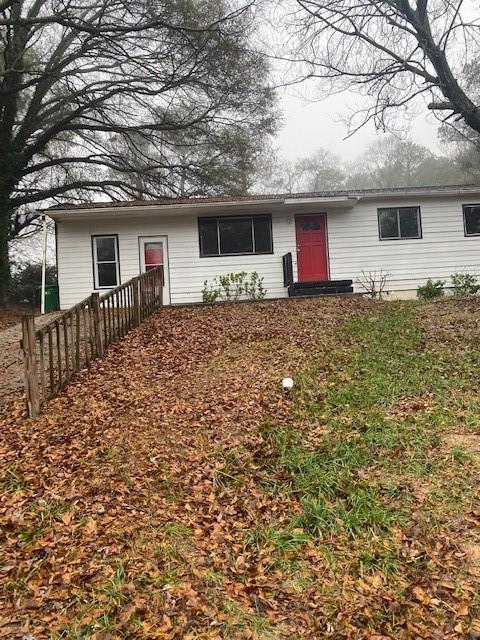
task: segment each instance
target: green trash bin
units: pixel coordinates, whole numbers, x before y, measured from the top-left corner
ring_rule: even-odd
[[[47,285],[45,288],[45,311],[46,313],[54,311],[59,309],[59,290],[58,285]],[[41,303],[41,287],[37,287],[36,291],[36,295],[37,303],[40,307]]]

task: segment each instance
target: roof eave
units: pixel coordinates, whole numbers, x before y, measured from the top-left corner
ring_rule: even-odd
[[[284,203],[286,206],[305,205],[317,205],[321,206],[326,205],[330,207],[353,208],[360,198],[357,196],[332,196],[330,197],[327,196],[323,197],[285,198]]]
[[[124,217],[133,214],[147,216],[176,212],[181,213],[194,213],[214,211],[220,209],[224,211],[233,210],[253,211],[259,208],[284,206],[287,211],[296,206],[327,206],[331,208],[352,208],[360,201],[377,201],[459,196],[480,198],[480,186],[455,186],[451,188],[443,189],[433,187],[423,189],[415,188],[391,192],[379,190],[366,193],[355,193],[336,195],[311,195],[307,194],[289,195],[275,195],[242,200],[196,201],[166,204],[161,203],[143,204],[126,204],[118,206],[93,206],[85,205],[85,207],[39,209],[40,212],[46,214],[55,220]]]
[[[468,195],[480,196],[480,188],[463,188],[459,187],[459,188],[437,190],[433,189],[421,191],[412,189],[399,192],[378,192],[363,194],[359,194],[358,199],[363,200],[397,199],[402,198],[425,197],[429,198],[434,197]]]
[[[192,211],[210,210],[213,208],[219,208],[223,209],[244,207],[246,208],[265,207],[265,205],[280,205],[284,203],[284,199],[264,199],[260,200],[248,200],[212,202],[194,202],[183,204],[166,204],[138,205],[119,207],[97,207],[68,209],[45,209],[40,211],[46,214],[54,220],[58,220],[76,218],[86,218],[93,215],[97,218],[104,216],[106,217],[127,215],[141,213],[149,215],[153,213],[161,213],[175,211],[187,212]]]

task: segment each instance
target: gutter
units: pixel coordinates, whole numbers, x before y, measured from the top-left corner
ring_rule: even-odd
[[[354,206],[361,198],[358,196],[334,196],[330,197],[292,198],[287,198],[283,201],[285,205],[308,204],[323,204],[327,205],[329,204],[333,205],[334,204]]]
[[[326,196],[285,197],[267,198],[248,200],[233,200],[213,202],[207,202],[200,200],[179,204],[157,204],[95,207],[75,208],[70,209],[52,208],[38,209],[39,214],[46,214],[54,220],[86,218],[90,215],[100,219],[103,215],[121,217],[127,215],[145,213],[159,213],[173,211],[183,212],[201,210],[232,209],[244,207],[248,208],[253,207],[307,205],[344,205],[352,207],[360,201],[383,200],[399,200],[417,198],[428,198],[456,196],[462,196],[467,197],[480,196],[480,187],[460,187],[449,189],[437,189],[423,190],[416,189],[392,192],[384,192],[380,190],[376,192]]]
[[[379,192],[375,193],[361,194],[357,196],[358,200],[374,200],[393,199],[412,198],[416,197],[421,198],[430,198],[446,196],[480,196],[480,188],[443,190],[417,191],[419,190],[397,192],[393,193],[385,193]]]
[[[39,209],[38,212],[46,214],[54,220],[61,217],[68,217],[90,215],[101,216],[102,213],[120,215],[122,212],[130,214],[134,211],[137,212],[158,212],[174,210],[181,210],[221,208],[262,205],[260,206],[285,204],[285,199],[276,199],[274,200],[257,200],[233,201],[211,202],[196,202],[177,204],[163,204],[141,205],[106,207],[97,207],[68,209]]]

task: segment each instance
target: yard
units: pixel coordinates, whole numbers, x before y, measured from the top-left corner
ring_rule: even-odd
[[[2,310],[0,308],[0,331],[2,331],[21,322],[21,316],[32,312],[32,309],[25,305],[22,306],[18,305],[17,306]]]
[[[294,300],[248,304],[164,309],[116,345],[57,398],[37,420],[25,420],[22,398],[12,395],[0,415],[1,475],[0,637],[59,640],[256,638],[260,640],[339,638],[401,639],[414,638],[480,638],[480,515],[479,492],[480,432],[480,303],[476,300],[443,300],[434,304],[380,303],[348,298]],[[289,396],[282,395],[281,379],[290,374],[297,383]]]

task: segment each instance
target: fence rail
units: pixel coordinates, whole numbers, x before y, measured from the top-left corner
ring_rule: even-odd
[[[95,292],[36,331],[33,316],[22,317],[22,329],[23,337],[21,343],[24,356],[25,382],[28,415],[32,417],[38,415],[43,405],[63,387],[68,384],[74,374],[97,358],[103,355],[107,346],[122,337],[158,309],[162,304],[164,278],[163,267],[158,267],[130,280],[101,296]]]

